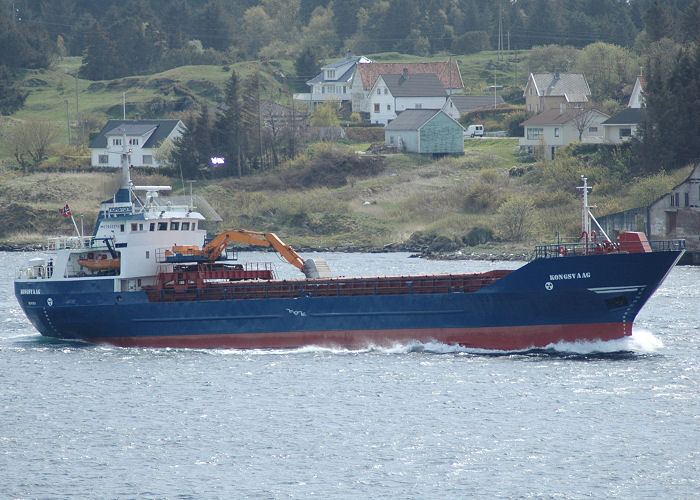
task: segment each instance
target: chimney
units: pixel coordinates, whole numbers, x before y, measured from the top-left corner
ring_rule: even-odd
[[[402,83],[409,78],[408,69],[406,68],[404,68],[401,75],[400,82]]]
[[[554,74],[554,80],[558,80],[560,77],[560,75],[558,71],[557,70]]]

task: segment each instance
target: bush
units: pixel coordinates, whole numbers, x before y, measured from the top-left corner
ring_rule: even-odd
[[[353,142],[359,142],[363,143],[370,142],[384,142],[384,128],[375,126],[371,127],[349,127],[345,128],[346,138]]]
[[[467,211],[480,212],[494,209],[500,202],[501,198],[496,189],[493,185],[481,182],[471,185],[468,189],[465,195],[462,208]]]
[[[528,119],[531,114],[525,110],[509,113],[505,118],[504,123],[508,136],[513,137],[524,137],[524,127],[520,124]]]
[[[494,239],[494,235],[492,230],[487,228],[477,226],[471,229],[462,239],[463,243],[469,246],[475,246],[480,244],[484,244]]]
[[[504,202],[499,208],[497,214],[497,230],[499,237],[506,241],[519,242],[528,238],[533,232],[536,226],[536,214],[532,202],[527,198],[520,196],[515,196]]]

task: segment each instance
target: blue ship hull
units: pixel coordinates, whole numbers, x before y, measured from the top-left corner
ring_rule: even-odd
[[[442,293],[339,296],[315,296],[311,292],[296,297],[177,301],[152,301],[145,291],[114,292],[114,279],[100,278],[53,281],[24,280],[15,282],[16,296],[27,316],[42,335],[64,339],[76,339],[122,346],[272,348],[288,348],[310,345],[357,348],[369,345],[389,345],[414,341],[435,341],[485,349],[522,350],[562,341],[608,340],[630,335],[634,318],[684,252],[678,250],[644,253],[595,255],[537,259],[474,292],[454,289]],[[410,282],[411,276],[394,279]],[[313,279],[300,281],[313,286]]]

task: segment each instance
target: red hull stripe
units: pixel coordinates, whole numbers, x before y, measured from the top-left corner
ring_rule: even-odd
[[[595,324],[544,325],[509,327],[452,328],[401,330],[346,330],[332,331],[251,333],[129,337],[95,338],[85,338],[87,342],[109,344],[124,347],[219,348],[263,348],[294,348],[311,345],[357,349],[373,346],[390,346],[414,341],[423,342],[435,341],[447,344],[456,344],[471,348],[489,349],[510,351],[541,347],[561,341],[565,342],[611,340],[631,335],[631,323],[599,323]]]

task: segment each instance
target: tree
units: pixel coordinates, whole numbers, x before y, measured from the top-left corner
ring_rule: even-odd
[[[10,115],[22,107],[27,96],[28,92],[22,89],[12,73],[5,65],[0,65],[0,115]]]
[[[212,135],[213,149],[225,158],[225,171],[230,172],[231,168],[235,165],[238,177],[242,177],[241,156],[241,106],[238,74],[233,69],[231,75],[226,84],[224,95],[224,99],[218,112],[215,124],[215,130]]]
[[[503,240],[508,241],[519,242],[528,238],[533,232],[537,224],[535,209],[531,200],[521,196],[516,196],[510,198],[501,205],[497,212],[497,233]]]
[[[311,126],[318,127],[331,127],[338,126],[340,122],[337,113],[338,105],[337,101],[327,101],[316,108],[311,119]]]
[[[647,11],[645,13],[643,18],[648,42],[655,42],[665,37],[672,38],[672,22],[668,11],[665,5],[660,5],[658,0],[654,0]]]
[[[264,169],[264,149],[263,144],[261,98],[261,89],[262,83],[260,74],[255,72],[247,78],[243,92],[243,97],[241,109],[241,121],[243,126],[242,135],[246,146],[247,158],[250,164],[251,169]]]
[[[82,63],[78,73],[80,77],[92,80],[101,80],[114,78],[123,74],[123,69],[121,66],[115,43],[111,40],[99,24],[95,24],[92,31],[87,35],[86,48]]]
[[[309,46],[303,49],[295,61],[296,80],[294,86],[296,90],[302,91],[307,89],[306,81],[308,81],[319,73],[321,67],[318,56],[317,51],[314,47]]]
[[[197,149],[195,141],[195,123],[193,119],[189,119],[186,123],[186,128],[181,136],[173,140],[174,148],[171,153],[171,162],[176,171],[184,178],[191,179],[197,178],[199,174],[200,159],[197,153]]]
[[[55,140],[57,136],[56,128],[49,121],[27,121],[16,124],[9,134],[9,144],[18,163],[24,173],[30,172],[37,167],[46,159],[46,155],[50,146]]]
[[[585,131],[593,122],[596,117],[597,111],[589,106],[585,106],[582,108],[573,108],[574,116],[572,120],[572,123],[578,132],[579,136],[579,142],[583,141],[582,140],[582,136]]]
[[[596,42],[585,47],[577,56],[575,67],[577,71],[584,74],[590,86],[593,99],[598,101],[619,95],[622,88],[633,80],[639,70],[639,64],[636,56],[628,50],[619,46],[600,42]]]

